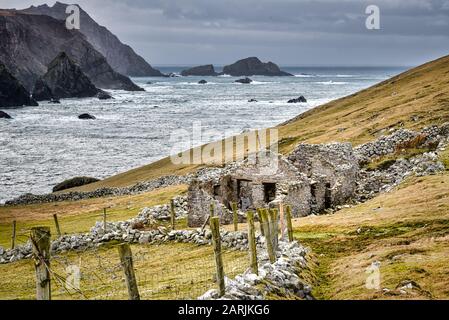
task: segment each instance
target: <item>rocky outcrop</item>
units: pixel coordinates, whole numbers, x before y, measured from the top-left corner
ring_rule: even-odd
[[[52,98],[60,99],[63,98],[78,98],[93,97],[97,95],[100,91],[89,79],[82,71],[80,67],[72,61],[72,59],[64,52],[62,52],[49,64],[47,73],[38,80],[33,91],[33,97],[40,101],[45,95],[45,100],[48,100],[47,94]]]
[[[62,182],[58,184],[53,188],[53,192],[63,191],[68,189],[86,185],[100,181],[100,180],[95,178],[89,177],[74,177],[76,178],[69,179]]]
[[[76,30],[68,30],[65,26],[65,22],[48,16],[42,15],[27,14],[11,10],[1,10],[0,15],[0,59],[10,71],[23,85],[29,92],[34,87],[36,80],[47,72],[47,65],[61,52],[66,52],[89,78],[93,84],[99,88],[135,91],[143,90],[132,82],[129,78],[113,70],[104,56],[91,45],[83,34]]]
[[[96,120],[96,117],[87,113],[85,113],[80,115],[79,114],[78,119],[83,120]]]
[[[130,46],[124,44],[113,34],[106,28],[100,25],[91,18],[87,12],[80,8],[80,15],[81,21],[80,28],[80,32],[85,35],[90,44],[105,57],[107,61],[116,72],[126,75],[138,77],[151,76],[164,76],[161,72],[155,69],[133,50]],[[21,12],[32,14],[47,15],[59,20],[65,20],[67,16],[66,12],[67,4],[57,2],[51,7],[45,4],[37,7],[33,6]]]
[[[303,96],[300,96],[300,97],[293,99],[289,100],[287,103],[291,104],[296,103],[307,103],[307,99]]]
[[[253,81],[249,78],[242,78],[244,79],[239,79],[234,82],[236,83],[247,84],[251,84]]]
[[[113,97],[109,94],[107,92],[101,91],[97,94],[98,99],[101,100],[106,100],[113,99]]]
[[[12,119],[12,117],[8,114],[6,112],[0,111],[0,119]]]
[[[30,94],[23,86],[8,70],[5,65],[0,62],[0,107],[7,108],[11,107],[32,106],[37,106],[38,104],[35,100],[31,98]]]
[[[217,73],[216,73],[213,65],[201,65],[203,66],[199,66],[188,69],[181,72],[181,75],[184,76],[216,76],[219,74]]]
[[[293,75],[283,71],[275,64],[271,62],[265,63],[261,61],[256,57],[251,57],[238,61],[231,65],[225,66],[223,70],[223,74],[234,76],[252,76],[256,75],[267,76],[293,76]]]

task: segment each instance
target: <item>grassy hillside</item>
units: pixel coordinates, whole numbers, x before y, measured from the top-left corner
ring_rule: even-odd
[[[288,122],[279,126],[280,149],[282,153],[290,153],[297,143],[302,142],[319,143],[337,141],[348,141],[356,145],[369,141],[380,135],[388,133],[389,129],[402,127],[413,129],[421,129],[430,124],[439,124],[449,121],[449,55],[411,70],[365,90],[344,98],[336,100],[307,112]],[[151,179],[170,174],[179,175],[194,171],[199,165],[185,166],[171,164],[170,158],[165,158],[157,162],[109,178],[103,181],[75,189],[86,191],[102,187],[112,187],[132,185],[140,181]]]
[[[449,173],[437,176],[411,179],[392,193],[382,195],[366,203],[353,208],[343,210],[334,215],[303,218],[295,222],[295,237],[304,244],[311,247],[317,263],[313,270],[319,280],[315,283],[314,294],[321,299],[449,299],[449,276],[446,269],[449,264],[449,186]],[[381,290],[366,289],[367,269],[376,261],[380,262]],[[402,293],[397,289],[412,280],[417,286]]]
[[[37,226],[50,226],[52,235],[56,236],[56,231],[53,218],[53,214],[57,214],[61,228],[62,233],[70,234],[75,233],[88,232],[97,221],[102,221],[103,213],[103,209],[107,207],[107,217],[108,221],[121,221],[135,217],[144,207],[149,207],[169,203],[170,199],[187,191],[187,186],[182,185],[172,187],[164,188],[138,195],[109,198],[100,198],[90,199],[73,202],[68,201],[66,202],[0,207],[0,245],[8,249],[11,243],[12,223],[13,220],[17,220],[18,244],[24,243],[28,240],[30,228]]]

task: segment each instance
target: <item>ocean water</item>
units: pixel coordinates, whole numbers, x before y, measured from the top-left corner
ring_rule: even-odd
[[[102,178],[153,162],[173,153],[173,146],[180,143],[171,139],[180,128],[191,132],[193,123],[201,123],[204,136],[186,139],[184,145],[206,143],[221,137],[240,133],[245,130],[264,128],[279,124],[309,109],[327,102],[353,93],[382,81],[405,70],[404,68],[318,68],[282,67],[296,77],[270,77],[254,76],[252,85],[235,84],[236,78],[226,76],[212,77],[133,78],[135,82],[147,91],[141,92],[110,91],[115,99],[106,101],[95,99],[66,99],[59,105],[41,103],[39,107],[29,107],[5,110],[15,119],[11,120],[0,119],[0,203],[25,193],[41,194],[51,192],[52,187],[63,180],[77,176],[89,176]],[[307,104],[286,104],[288,100],[303,95],[309,100]],[[87,112],[97,117],[96,121],[79,121],[77,116]],[[161,71],[179,73],[185,67],[160,67]],[[208,80],[208,85],[198,85],[200,79]],[[249,103],[248,99],[257,99],[257,103]]]

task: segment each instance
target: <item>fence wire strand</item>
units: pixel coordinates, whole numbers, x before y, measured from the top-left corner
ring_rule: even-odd
[[[157,245],[131,245],[135,273],[141,299],[147,300],[184,299],[189,300],[196,299],[208,291],[217,287],[215,259],[212,246],[197,246],[192,244],[176,243]],[[81,251],[60,253],[52,255],[48,269],[52,282],[52,299],[59,300],[128,300],[128,295],[125,278],[117,248],[119,244],[107,244],[98,248]],[[28,259],[19,261],[12,264],[0,265],[0,296],[6,299],[35,299],[35,293],[36,287],[33,260]],[[222,253],[226,277],[232,278],[248,269],[248,253],[239,251],[223,249]]]

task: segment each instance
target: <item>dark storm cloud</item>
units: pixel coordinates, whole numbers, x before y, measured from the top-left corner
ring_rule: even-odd
[[[106,26],[153,63],[192,64],[209,62],[226,63],[245,56],[256,55],[285,64],[377,64],[381,65],[404,64],[416,64],[449,53],[449,0],[383,0],[379,1],[343,0],[121,0],[80,0],[79,2],[97,21]],[[373,4],[379,6],[381,13],[381,30],[372,31],[365,29],[366,7]],[[38,4],[42,1],[4,1],[7,7],[24,7],[31,4]]]

